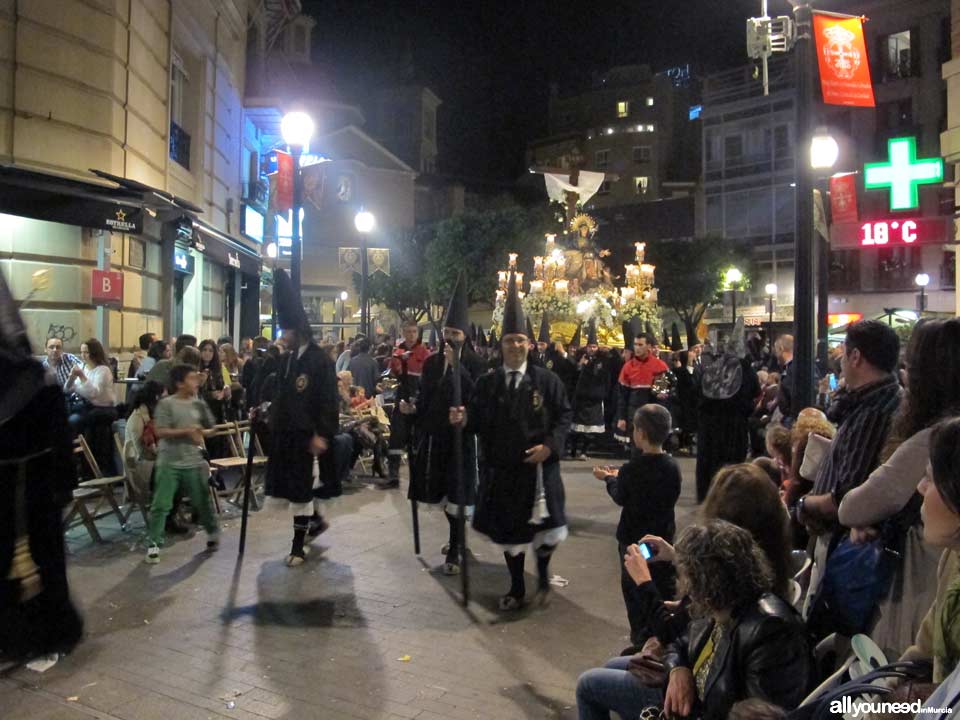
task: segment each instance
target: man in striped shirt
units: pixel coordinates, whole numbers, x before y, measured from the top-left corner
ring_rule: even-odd
[[[80,358],[69,353],[63,351],[63,342],[59,338],[51,337],[46,342],[46,357],[42,363],[45,370],[56,378],[58,384],[62,389],[70,377],[71,372],[74,367],[79,365],[82,367]]]
[[[796,507],[797,519],[817,536],[814,560],[815,566],[808,592],[808,599],[815,596],[827,557],[842,529],[838,522],[838,507],[845,494],[865,481],[871,472],[878,466],[880,453],[889,433],[891,422],[900,402],[901,390],[894,373],[899,356],[899,339],[891,327],[877,321],[867,320],[855,323],[848,328],[841,365],[845,386],[831,407],[830,419],[838,425],[838,431],[818,472],[811,492],[799,500]]]

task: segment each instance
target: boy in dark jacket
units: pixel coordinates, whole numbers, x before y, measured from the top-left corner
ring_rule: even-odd
[[[635,447],[642,451],[618,470],[610,467],[598,467],[593,470],[596,478],[605,481],[608,493],[615,503],[623,508],[617,530],[618,560],[626,554],[627,548],[649,533],[673,540],[675,532],[675,506],[680,494],[682,478],[677,462],[662,449],[672,429],[672,419],[668,410],[659,404],[644,404],[636,411],[633,421],[633,436]],[[621,586],[631,630],[631,644],[638,649],[651,633],[648,627],[648,618],[633,594],[636,586],[621,563]],[[665,563],[652,563],[651,568],[652,578],[663,598],[672,598],[674,594],[674,571],[672,565]]]

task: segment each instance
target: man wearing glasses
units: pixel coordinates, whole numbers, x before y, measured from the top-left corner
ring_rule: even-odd
[[[63,351],[63,342],[59,338],[51,337],[46,341],[46,357],[42,363],[45,370],[54,375],[60,388],[64,387],[74,367],[78,366],[82,367],[81,358]]]

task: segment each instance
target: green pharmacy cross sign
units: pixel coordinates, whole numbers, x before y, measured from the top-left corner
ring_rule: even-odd
[[[894,211],[915,209],[919,207],[918,185],[943,182],[943,163],[942,158],[916,159],[916,137],[901,137],[888,140],[889,163],[869,163],[864,165],[865,189],[890,189],[890,209]]]

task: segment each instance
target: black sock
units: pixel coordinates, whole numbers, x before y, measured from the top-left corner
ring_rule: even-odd
[[[310,520],[310,516],[295,516],[293,519],[294,534],[290,554],[296,556],[301,557],[305,557],[304,548],[304,542],[309,525]]]
[[[457,562],[459,555],[459,524],[457,516],[444,512],[448,522],[449,528],[448,551],[446,557],[446,562]]]
[[[524,573],[525,553],[521,553],[515,556],[505,552],[504,555],[511,578],[511,587],[508,595],[521,599],[525,596],[525,586]]]
[[[557,545],[544,545],[537,548],[536,552],[537,556],[538,584],[539,589],[544,590],[549,590],[549,576],[548,572],[549,564],[552,554]]]

